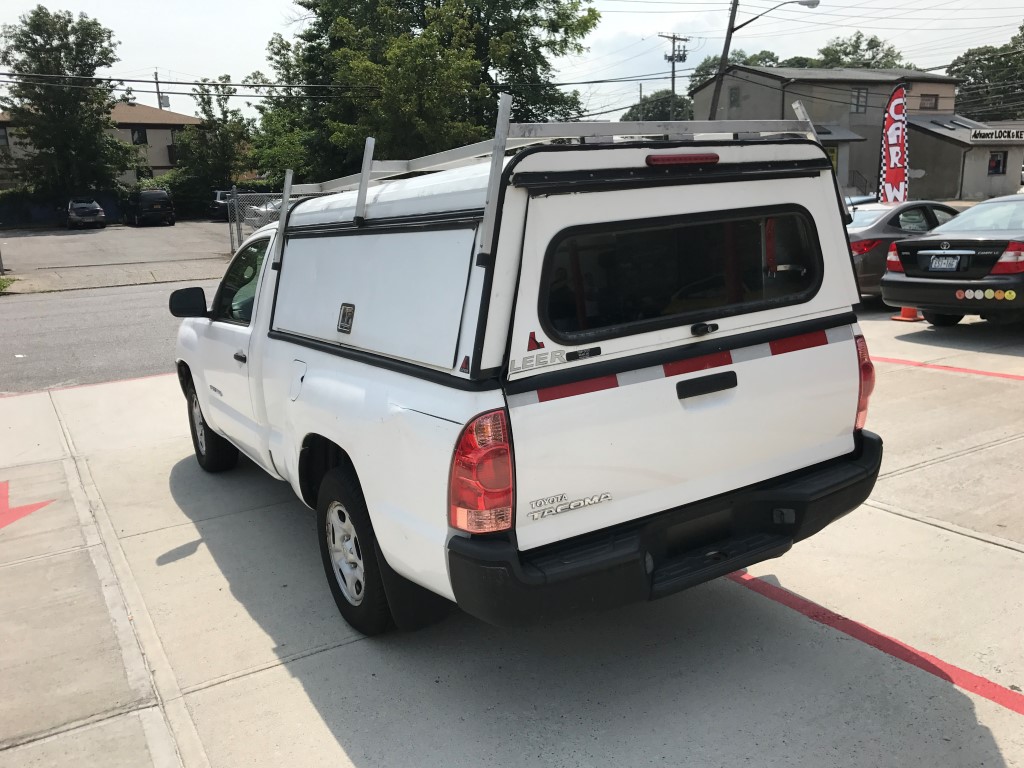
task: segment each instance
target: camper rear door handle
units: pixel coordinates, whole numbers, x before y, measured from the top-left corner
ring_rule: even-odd
[[[244,353],[239,351],[239,352],[234,353],[233,358],[237,361],[243,364],[247,362],[247,357]]]
[[[718,324],[714,323],[707,323],[701,322],[691,326],[691,333],[695,336],[702,336],[717,331],[719,328]]]

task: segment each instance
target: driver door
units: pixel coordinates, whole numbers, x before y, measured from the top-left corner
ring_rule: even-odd
[[[254,240],[242,247],[231,262],[214,298],[211,321],[206,328],[203,365],[209,390],[208,399],[210,411],[206,418],[249,456],[258,456],[259,428],[255,421],[248,374],[248,359],[252,322],[262,267],[271,239]]]

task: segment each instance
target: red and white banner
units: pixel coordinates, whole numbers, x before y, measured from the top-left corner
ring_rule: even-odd
[[[883,116],[883,124],[881,148],[881,157],[878,198],[880,202],[886,203],[903,202],[909,199],[909,175],[907,141],[906,98],[906,86],[901,84],[895,88],[886,106]]]

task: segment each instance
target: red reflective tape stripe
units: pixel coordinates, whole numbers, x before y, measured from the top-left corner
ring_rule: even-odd
[[[772,355],[778,355],[824,345],[828,345],[828,339],[825,331],[817,331],[772,341],[769,344]]]
[[[964,690],[975,694],[1018,714],[1024,714],[1024,694],[1006,688],[992,681],[946,662],[846,617],[782,588],[745,573],[733,573],[726,578],[752,591],[789,608],[814,621],[829,627],[880,651],[946,681]]]
[[[610,375],[537,390],[538,400],[544,402],[618,387],[618,381],[616,375]]]
[[[1019,381],[1024,381],[1024,375],[999,372],[940,365],[901,359],[872,356],[872,360],[877,362],[918,367],[925,369],[990,377]]]
[[[720,367],[732,364],[732,357],[730,351],[725,351],[663,364],[663,370],[667,377]]]

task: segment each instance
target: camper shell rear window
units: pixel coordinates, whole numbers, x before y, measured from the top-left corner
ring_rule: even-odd
[[[557,234],[547,249],[541,283],[538,317],[550,337],[569,346],[810,301],[821,285],[823,264],[816,228],[809,212],[800,206],[789,205],[764,208],[735,210],[571,227]]]

